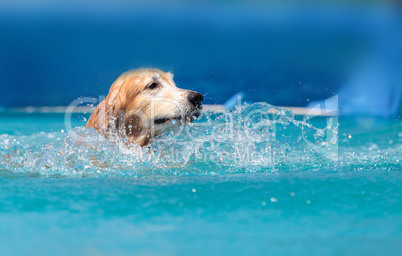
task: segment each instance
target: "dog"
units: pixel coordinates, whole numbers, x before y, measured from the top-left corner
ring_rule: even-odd
[[[142,147],[149,145],[152,140],[161,133],[178,126],[191,122],[201,114],[203,97],[200,93],[188,90],[178,88],[173,80],[173,74],[169,72],[164,72],[158,69],[143,68],[128,71],[120,75],[112,85],[106,98],[98,105],[86,124],[87,128],[93,128],[104,137],[109,138],[122,138],[127,145],[135,143]]]

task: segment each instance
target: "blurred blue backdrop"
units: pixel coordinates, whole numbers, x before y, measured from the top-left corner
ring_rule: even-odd
[[[337,4],[292,3],[270,4],[244,1],[194,4],[180,2],[147,4],[133,3],[126,1],[78,1],[54,3],[50,1],[2,1],[0,5],[0,105],[5,108],[23,106],[55,106],[66,105],[81,96],[96,97],[106,95],[111,84],[123,72],[132,68],[153,67],[174,72],[177,85],[184,88],[196,90],[206,95],[205,103],[222,104],[235,93],[241,91],[245,93],[247,102],[265,101],[278,106],[308,106],[339,93],[339,106],[342,114],[357,115],[397,116],[400,111],[402,80],[402,32],[400,6],[390,3],[386,5],[374,2],[362,4],[345,3]]]

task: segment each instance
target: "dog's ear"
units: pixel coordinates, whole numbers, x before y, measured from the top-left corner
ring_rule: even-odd
[[[134,109],[135,110],[129,110],[125,114],[124,122],[124,126],[122,126],[128,139],[128,144],[136,143],[137,144],[141,147],[149,143],[150,138],[147,131],[148,128],[144,125],[141,112],[138,111]]]
[[[92,127],[100,133],[104,135],[107,130],[108,124],[107,126],[108,120],[106,113],[105,100],[99,104],[91,115],[87,123],[86,122],[86,127],[88,128]]]
[[[111,129],[119,129],[120,125],[124,125],[124,121],[122,121],[122,117],[124,117],[124,115],[126,104],[125,85],[124,87],[125,79],[118,78],[112,85],[106,98],[100,103],[92,114],[85,127],[91,127],[95,128],[99,132],[104,135]]]

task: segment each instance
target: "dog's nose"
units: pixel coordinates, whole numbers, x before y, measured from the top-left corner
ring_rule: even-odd
[[[197,108],[201,108],[202,106],[201,102],[202,102],[204,98],[203,97],[200,93],[194,92],[190,92],[188,95],[188,100]]]

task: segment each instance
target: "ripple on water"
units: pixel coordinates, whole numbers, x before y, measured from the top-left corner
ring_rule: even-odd
[[[141,148],[135,145],[129,147],[123,146],[124,142],[117,139],[113,143],[100,136],[95,130],[77,126],[66,134],[64,132],[39,133],[28,136],[0,135],[0,166],[13,173],[23,173],[31,175],[58,176],[110,176],[133,177],[177,175],[177,176],[196,175],[218,175],[228,173],[291,171],[330,169],[336,170],[349,169],[356,170],[401,168],[401,143],[395,143],[385,148],[372,143],[361,144],[352,147],[350,143],[338,146],[338,122],[332,118],[321,120],[316,124],[307,118],[295,118],[291,112],[265,103],[257,103],[220,114],[204,113],[200,120],[176,130],[169,131],[162,135],[149,147]]]

